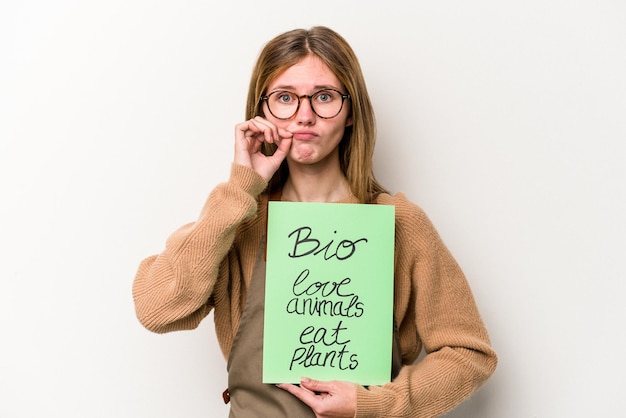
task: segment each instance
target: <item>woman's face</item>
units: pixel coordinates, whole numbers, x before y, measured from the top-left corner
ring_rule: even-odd
[[[343,136],[345,128],[352,124],[349,100],[345,100],[340,112],[335,117],[327,119],[321,118],[313,111],[310,101],[306,98],[302,98],[297,112],[292,118],[285,120],[276,118],[268,110],[267,100],[264,105],[264,112],[267,119],[278,127],[285,129],[293,134],[292,145],[287,158],[289,164],[321,165],[329,163],[339,163],[338,152],[338,146]],[[298,96],[311,95],[321,90],[332,89],[347,94],[342,84],[333,72],[317,56],[309,55],[291,67],[286,70],[270,83],[267,90],[268,95],[277,90],[291,92]]]

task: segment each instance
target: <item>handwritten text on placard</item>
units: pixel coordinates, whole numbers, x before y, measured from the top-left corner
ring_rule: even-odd
[[[394,208],[390,206],[374,205],[270,202],[268,224],[263,379],[265,383],[298,382],[301,376],[329,380],[334,379],[347,380],[362,384],[379,384],[389,381],[391,359],[393,276]]]

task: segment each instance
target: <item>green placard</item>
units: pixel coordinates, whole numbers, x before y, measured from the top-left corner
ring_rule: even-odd
[[[263,383],[298,383],[302,376],[323,380],[343,380],[365,385],[379,385],[390,381],[393,328],[393,280],[395,207],[387,205],[278,202],[269,202],[268,221],[263,363]]]

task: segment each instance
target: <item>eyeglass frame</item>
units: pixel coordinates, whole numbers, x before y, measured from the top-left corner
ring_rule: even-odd
[[[300,95],[300,96],[295,93],[288,90],[278,90],[274,91],[267,95],[263,95],[260,97],[260,101],[265,101],[270,114],[276,118],[280,120],[288,120],[293,118],[298,112],[303,98],[308,99],[311,109],[316,116],[322,119],[331,119],[337,117],[341,112],[343,108],[344,103],[346,99],[351,99],[350,94],[344,93],[336,89],[330,88],[325,88],[317,91],[309,95]],[[315,109],[312,101],[312,97],[323,91],[332,91],[336,92],[340,94],[342,100],[341,105],[338,111],[335,115],[328,117],[320,116]],[[272,111],[268,101],[269,97],[273,94],[283,92],[293,93],[298,100],[297,106],[293,114],[288,117],[284,118],[277,117]]]

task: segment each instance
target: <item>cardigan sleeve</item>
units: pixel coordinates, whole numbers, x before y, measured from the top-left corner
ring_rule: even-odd
[[[164,249],[160,254],[147,257],[140,264],[133,283],[133,297],[137,316],[142,325],[153,332],[162,333],[178,330],[195,328],[212,308],[210,300],[220,268],[233,242],[237,228],[241,223],[253,216],[257,210],[257,197],[265,188],[267,184],[255,171],[233,163],[229,180],[217,186],[210,194],[197,220],[182,227],[176,231],[168,238]]]
[[[446,247],[429,219],[421,209],[407,200],[401,193],[394,197],[383,195],[378,202],[382,204],[394,204],[396,208],[396,218],[395,315],[400,327],[400,339],[405,365],[395,379],[386,385],[357,388],[357,418],[376,417],[437,417],[451,410],[478,389],[493,373],[497,364],[497,359],[468,283],[457,263]],[[414,362],[422,345],[426,354],[418,362]]]

